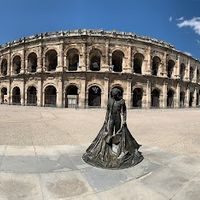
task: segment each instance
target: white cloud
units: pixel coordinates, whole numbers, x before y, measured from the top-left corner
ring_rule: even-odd
[[[200,35],[200,17],[195,17],[189,20],[185,20],[178,23],[177,26],[180,28],[184,27],[188,27],[192,28],[195,32],[196,33],[199,35]]]
[[[181,17],[175,20],[180,21],[184,20],[184,18],[183,16]]]
[[[171,15],[169,18],[169,22],[171,22],[173,19]]]

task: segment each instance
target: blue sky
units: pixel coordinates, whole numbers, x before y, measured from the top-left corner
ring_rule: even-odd
[[[43,32],[85,28],[123,31],[128,32],[133,32],[140,35],[150,36],[151,37],[166,41],[173,45],[179,50],[190,53],[193,56],[200,59],[200,0],[31,0],[1,0],[0,9],[1,28],[0,29],[0,44],[2,44],[23,37]]]

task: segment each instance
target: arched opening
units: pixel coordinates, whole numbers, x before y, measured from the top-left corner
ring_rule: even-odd
[[[2,104],[7,103],[8,103],[7,100],[6,96],[7,98],[7,88],[3,87],[1,90],[1,102]]]
[[[65,107],[70,108],[77,108],[78,106],[78,101],[79,100],[78,96],[79,98],[78,94],[78,90],[77,86],[73,85],[71,85],[67,87],[65,93]]]
[[[196,93],[196,106],[199,106],[199,93]]]
[[[70,49],[67,53],[67,62],[68,70],[71,71],[77,71],[77,70],[79,66],[79,52],[78,50],[73,48],[74,49]]]
[[[190,92],[189,103],[189,107],[192,107],[194,99],[194,93],[192,92]]]
[[[32,73],[36,72],[37,68],[37,54],[33,52],[29,54],[28,57],[28,71]]]
[[[27,90],[27,105],[33,105],[33,106],[37,105],[37,91],[35,87],[34,86],[30,86]]]
[[[100,50],[96,49],[93,49],[90,53],[89,57],[90,59],[90,70],[95,71],[100,71],[101,63],[101,54]]]
[[[168,78],[171,78],[173,74],[174,67],[175,63],[173,60],[169,60],[167,64],[167,74]]]
[[[199,69],[197,69],[197,84],[200,80],[200,76]]]
[[[160,102],[160,91],[158,89],[154,89],[151,93],[151,107],[158,108],[159,108]]]
[[[180,92],[180,107],[185,107],[185,92],[181,91],[183,92]]]
[[[167,93],[167,107],[171,108],[174,107],[174,91],[171,89],[169,89]]]
[[[15,74],[19,74],[21,69],[21,57],[19,56],[15,56],[13,59],[13,73]]]
[[[3,59],[1,63],[1,74],[4,76],[8,75],[7,74],[7,64],[8,66],[7,61],[6,59]]]
[[[142,54],[138,53],[137,52],[134,56],[133,67],[133,72],[135,73],[142,74],[142,66],[144,58],[144,56]]]
[[[194,76],[194,71],[193,67],[190,67],[190,81],[192,81]]]
[[[101,89],[97,86],[93,86],[89,88],[88,95],[88,106],[95,107],[100,107],[101,105]]]
[[[20,88],[18,87],[14,87],[12,91],[12,104],[15,105],[20,105],[21,103],[21,99]]]
[[[45,89],[45,106],[54,107],[56,106],[56,102],[57,94],[56,88],[53,86],[47,86]]]
[[[122,87],[120,86],[114,86],[111,90],[112,92],[112,89],[116,88],[120,90],[120,95],[123,99],[123,93],[124,91]]]
[[[157,76],[158,74],[159,67],[161,62],[160,58],[156,56],[154,56],[152,62],[152,75]]]
[[[46,67],[47,71],[55,71],[57,66],[57,52],[54,50],[49,50],[45,55],[45,59]]]
[[[141,108],[142,106],[142,101],[143,93],[143,89],[141,88],[135,88],[133,91],[133,100],[132,105],[133,107],[137,107]]]
[[[122,72],[123,63],[124,53],[121,51],[117,50],[113,52],[112,55],[112,61],[113,71],[116,72]]]
[[[180,66],[180,79],[183,80],[185,75],[185,70],[186,68],[184,64],[182,63]]]

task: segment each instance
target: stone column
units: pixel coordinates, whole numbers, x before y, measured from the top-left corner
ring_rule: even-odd
[[[23,50],[21,60],[21,67],[20,74],[24,74],[26,66],[25,65],[25,54],[26,52],[24,48]]]
[[[188,62],[186,68],[185,80],[188,81],[190,80],[190,59],[188,59]]]
[[[85,108],[85,104],[86,94],[85,87],[86,89],[86,82],[85,78],[81,78],[80,82],[81,82],[80,86],[79,97],[79,104],[80,108]]]
[[[58,72],[62,72],[63,71],[64,61],[64,48],[63,41],[59,44],[59,48],[57,56],[58,62],[58,66],[57,64],[56,71]]]
[[[131,108],[131,104],[132,94],[132,79],[127,79],[126,86],[126,95],[125,99],[127,108]]]
[[[197,67],[196,65],[193,73],[194,73],[194,74],[192,82],[197,83]]]
[[[190,87],[188,86],[186,90],[186,98],[185,107],[187,107],[188,109],[189,105],[190,93]]]
[[[152,75],[151,74],[151,48],[149,45],[145,55],[144,62],[144,63],[142,67],[142,74]]]
[[[87,49],[86,44],[87,43],[82,44],[81,50],[82,49],[81,51],[83,52],[80,52],[80,59],[79,64],[80,62],[79,67],[80,68],[82,68],[79,70],[84,71],[86,71],[86,65],[87,67],[86,60],[86,47]]]
[[[101,71],[104,72],[110,71],[109,70],[109,44],[110,43],[106,42],[105,47],[105,55],[102,55],[101,61],[102,59],[101,63],[102,62],[101,66],[102,64],[101,68]]]
[[[26,99],[25,98],[25,94],[26,92],[25,87],[25,83],[24,79],[20,80],[23,81],[22,85],[21,98],[21,105],[23,105],[24,107],[25,103]]]
[[[192,107],[196,107],[197,95],[197,88],[195,86],[194,90],[193,97]]]
[[[43,71],[43,48],[42,44],[40,44],[39,53],[37,60],[37,72],[39,73]]]
[[[169,83],[165,82],[163,84],[163,102],[162,106],[163,108],[167,108],[167,92],[168,84]]]
[[[175,78],[179,79],[180,77],[180,55],[178,55],[178,58],[177,58],[175,66],[176,66],[175,74]]]
[[[162,68],[161,76],[166,77],[167,77],[167,72],[166,68],[167,62],[167,54],[168,53],[164,52],[163,58],[161,62]]]
[[[62,80],[60,79],[58,80],[57,95],[57,105],[56,106],[60,108],[63,107],[63,102],[62,101],[63,97],[63,93]]]
[[[104,96],[101,102],[102,102],[102,103],[101,107],[106,108],[107,107],[109,92],[109,78],[105,77],[104,80]]]
[[[146,108],[150,108],[151,106],[151,83],[148,79],[147,81],[147,87],[146,92],[147,90],[146,101]]]
[[[126,60],[124,67],[124,70],[122,70],[126,73],[132,73],[132,49],[130,45],[129,47],[126,48],[128,48],[127,51],[127,56],[125,56]]]
[[[37,106],[43,106],[43,97],[42,99],[43,95],[43,88],[42,79],[38,79],[37,95]]]
[[[180,83],[177,83],[176,94],[176,98],[175,107],[178,108],[180,107]]]

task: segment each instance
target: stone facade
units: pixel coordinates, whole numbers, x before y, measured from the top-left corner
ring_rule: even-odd
[[[69,107],[77,107],[81,108],[96,107],[106,107],[108,98],[109,91],[114,87],[121,89],[123,97],[126,100],[127,108],[140,108],[195,107],[199,104],[200,82],[200,62],[192,57],[186,54],[176,50],[173,46],[162,41],[145,37],[138,36],[131,33],[102,31],[102,30],[77,30],[52,33],[46,33],[25,38],[0,46],[0,88],[1,92],[0,103],[27,105]]]

